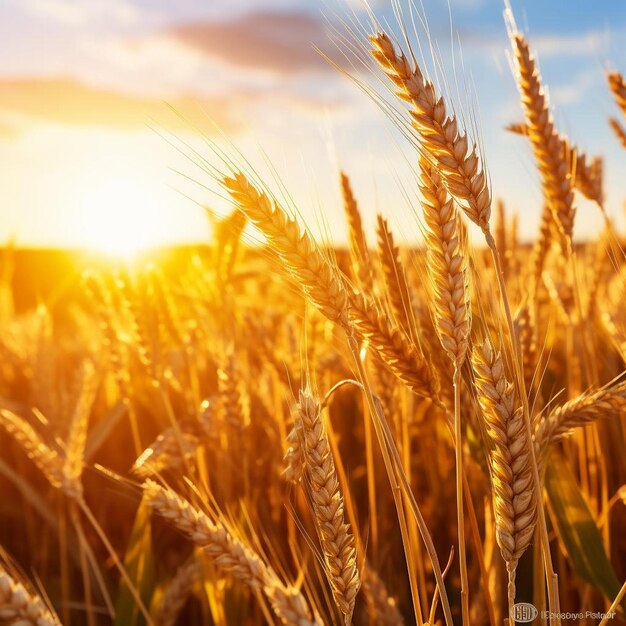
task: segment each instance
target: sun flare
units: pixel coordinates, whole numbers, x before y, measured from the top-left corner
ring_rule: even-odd
[[[90,187],[83,195],[80,208],[81,223],[80,228],[81,238],[85,247],[116,257],[130,258],[147,249],[168,242],[168,235],[164,200],[150,186],[127,180],[108,180]]]

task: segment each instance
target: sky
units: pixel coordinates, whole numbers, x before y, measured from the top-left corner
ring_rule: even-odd
[[[224,154],[246,164],[317,234],[342,244],[346,234],[338,185],[339,167],[349,173],[369,230],[378,211],[386,214],[399,240],[415,241],[420,234],[415,178],[415,150],[391,118],[401,110],[382,76],[363,60],[367,35],[374,29],[361,0],[9,0],[0,0],[0,241],[15,240],[18,245],[89,246],[121,251],[145,244],[209,241],[211,230],[205,207],[220,215],[229,210],[210,173],[224,170]],[[537,231],[541,200],[539,179],[526,140],[506,133],[504,127],[523,118],[510,66],[501,0],[426,0],[411,12],[410,0],[395,0],[429,74],[447,94],[469,131],[480,144],[495,197],[503,198],[508,211],[519,215],[521,237],[531,240]],[[626,4],[619,0],[511,0],[516,20],[537,54],[557,124],[586,153],[605,156],[607,210],[623,224],[626,156],[612,136],[606,118],[617,113],[606,86],[606,68],[626,69]],[[575,234],[582,239],[602,227],[596,207],[580,201]],[[399,32],[391,0],[369,2],[378,21]]]

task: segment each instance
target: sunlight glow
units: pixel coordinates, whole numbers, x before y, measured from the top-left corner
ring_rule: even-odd
[[[84,247],[116,257],[131,258],[145,250],[168,242],[168,232],[165,205],[162,199],[150,186],[127,180],[108,180],[89,188],[85,193],[81,201],[80,214],[80,234]]]

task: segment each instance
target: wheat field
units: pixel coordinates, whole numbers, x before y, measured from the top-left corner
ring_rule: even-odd
[[[626,624],[626,268],[625,239],[604,207],[603,157],[585,154],[556,126],[532,44],[509,15],[510,56],[524,116],[500,132],[516,134],[532,148],[544,200],[540,227],[533,242],[520,242],[518,221],[498,199],[474,128],[418,63],[406,40],[381,27],[357,39],[386,98],[381,115],[398,112],[397,124],[413,145],[413,179],[404,182],[420,197],[413,210],[424,236],[421,246],[405,246],[384,213],[377,217],[375,241],[367,236],[348,162],[332,182],[341,194],[348,227],[348,249],[317,239],[269,181],[263,181],[240,159],[207,148],[207,173],[230,203],[231,213],[219,220],[208,248],[182,256],[173,268],[150,262],[133,268],[95,266],[80,275],[74,295],[23,307],[15,303],[16,250],[3,251],[0,291],[0,623],[13,626],[84,625],[144,626],[249,625],[496,626],[527,622],[523,609],[536,611],[536,624]],[[614,96],[614,139],[626,147],[626,78],[611,69],[604,85]],[[604,230],[594,241],[573,238],[579,198],[590,200],[603,220]],[[247,229],[263,237],[263,245],[250,245]]]

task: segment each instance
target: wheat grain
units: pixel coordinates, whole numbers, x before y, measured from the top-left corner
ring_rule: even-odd
[[[569,140],[561,134],[560,139],[565,155],[566,162],[571,163],[574,171],[573,175],[575,187],[587,198],[596,202],[599,206],[603,206],[604,200],[602,187],[603,185],[603,163],[601,157],[594,157],[590,162],[587,155],[578,148],[570,144]],[[507,129],[511,132],[529,137],[530,135],[529,127],[525,124],[521,123],[507,125]]]
[[[149,445],[137,459],[134,464],[132,470],[135,475],[142,479],[158,474],[166,470],[180,467],[186,459],[192,457],[200,444],[198,438],[191,433],[181,432],[180,428],[170,427],[161,433],[154,442]]]
[[[411,338],[414,344],[419,348],[418,340],[420,334],[416,323],[410,291],[406,274],[403,264],[400,258],[400,251],[395,242],[387,221],[378,213],[377,218],[377,235],[379,256],[385,278],[386,292],[388,296],[395,321],[400,328],[404,328]]]
[[[610,89],[613,94],[615,101],[622,112],[626,117],[626,81],[620,72],[614,71],[609,71],[607,77]]]
[[[626,130],[616,118],[610,117],[609,119],[609,123],[616,137],[623,148],[626,148]]]
[[[4,409],[0,409],[0,424],[22,447],[31,461],[36,465],[53,487],[61,489],[64,485],[63,466],[63,459],[57,452],[44,443],[40,435],[23,419],[11,411]]]

